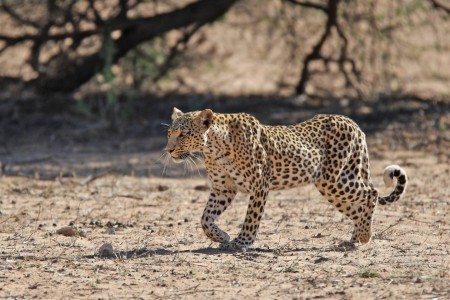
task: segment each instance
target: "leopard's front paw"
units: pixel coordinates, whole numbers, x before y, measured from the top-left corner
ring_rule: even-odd
[[[220,243],[226,243],[230,241],[230,236],[225,232],[220,229],[216,226],[215,225],[212,229],[206,228],[204,228],[205,233],[207,237],[211,239],[212,241]]]

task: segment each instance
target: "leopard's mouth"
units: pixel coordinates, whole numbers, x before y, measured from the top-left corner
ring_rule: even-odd
[[[183,153],[179,155],[175,157],[176,156],[171,155],[171,157],[174,163],[181,163],[185,161],[185,160],[189,155],[189,153]]]

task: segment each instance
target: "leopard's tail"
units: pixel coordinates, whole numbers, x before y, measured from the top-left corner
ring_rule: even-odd
[[[384,171],[384,176],[383,178],[386,185],[388,187],[392,186],[394,182],[394,178],[396,179],[397,183],[394,189],[390,195],[383,197],[379,197],[378,202],[381,205],[385,205],[385,204],[394,202],[400,199],[404,193],[406,188],[407,182],[407,177],[406,173],[402,168],[397,165],[391,165],[386,167]]]

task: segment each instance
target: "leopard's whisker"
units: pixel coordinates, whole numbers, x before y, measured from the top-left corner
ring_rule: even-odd
[[[193,165],[192,169],[192,173],[193,173],[195,172],[194,167],[196,168],[199,174],[200,175],[197,164],[193,158],[192,157],[188,157],[191,162],[192,166]]]
[[[192,164],[191,163],[190,158],[188,155],[186,158],[186,161],[188,165],[190,168],[191,172],[193,172]]]
[[[163,148],[162,152],[163,151],[159,158],[157,159],[160,160],[166,156],[167,154],[167,153]]]
[[[188,157],[194,165],[196,168],[199,176],[201,176],[198,165],[197,164],[194,159],[195,158],[197,158],[193,153],[191,158],[191,156]]]
[[[186,158],[186,162],[190,169],[191,174],[194,172],[192,164],[190,159],[191,159],[188,155]]]
[[[188,160],[186,159],[184,159],[184,175],[187,175],[189,172],[188,163],[187,165]]]
[[[192,153],[191,156],[192,159],[195,160],[201,161],[202,158],[196,154]]]
[[[168,163],[170,163],[170,159],[168,155],[163,154],[164,160],[163,164],[164,166],[162,173],[162,177],[164,177],[164,174],[167,168]]]

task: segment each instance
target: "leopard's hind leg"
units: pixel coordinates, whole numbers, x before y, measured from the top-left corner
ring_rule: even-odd
[[[373,215],[376,207],[377,191],[368,186],[363,183],[351,181],[346,187],[342,183],[341,179],[337,184],[321,182],[318,187],[319,190],[330,203],[340,212],[348,217],[353,222],[354,226],[351,242],[356,242],[358,241],[364,244],[370,241],[372,234],[372,229]],[[358,185],[358,189],[354,187]],[[327,184],[324,187],[323,184]]]
[[[373,216],[378,198],[378,194],[377,190],[373,188],[370,177],[369,168],[369,158],[364,134],[356,127],[349,128],[347,132],[342,133],[342,129],[335,125],[326,132],[325,137],[325,147],[324,156],[322,159],[321,178],[316,181],[316,186],[323,196],[340,212],[348,217],[355,224],[351,241],[354,242],[368,243],[372,235],[372,226]]]
[[[378,191],[372,185],[369,172],[369,166],[367,148],[364,143],[361,150],[352,153],[347,163],[343,167],[339,177],[336,179],[338,192],[339,197],[335,200],[335,205],[340,212],[344,214],[353,222],[354,226],[351,242],[360,242],[363,244],[369,243],[372,236],[372,230],[373,216],[376,207],[378,196]]]
[[[361,193],[365,196],[361,200],[358,205],[355,201],[355,205],[358,207],[355,214],[351,215],[346,215],[351,219],[354,224],[354,228],[351,239],[351,242],[360,242],[363,244],[369,243],[371,239],[372,235],[372,231],[373,215],[375,211],[376,204],[376,200],[378,196],[377,191],[369,188]]]

